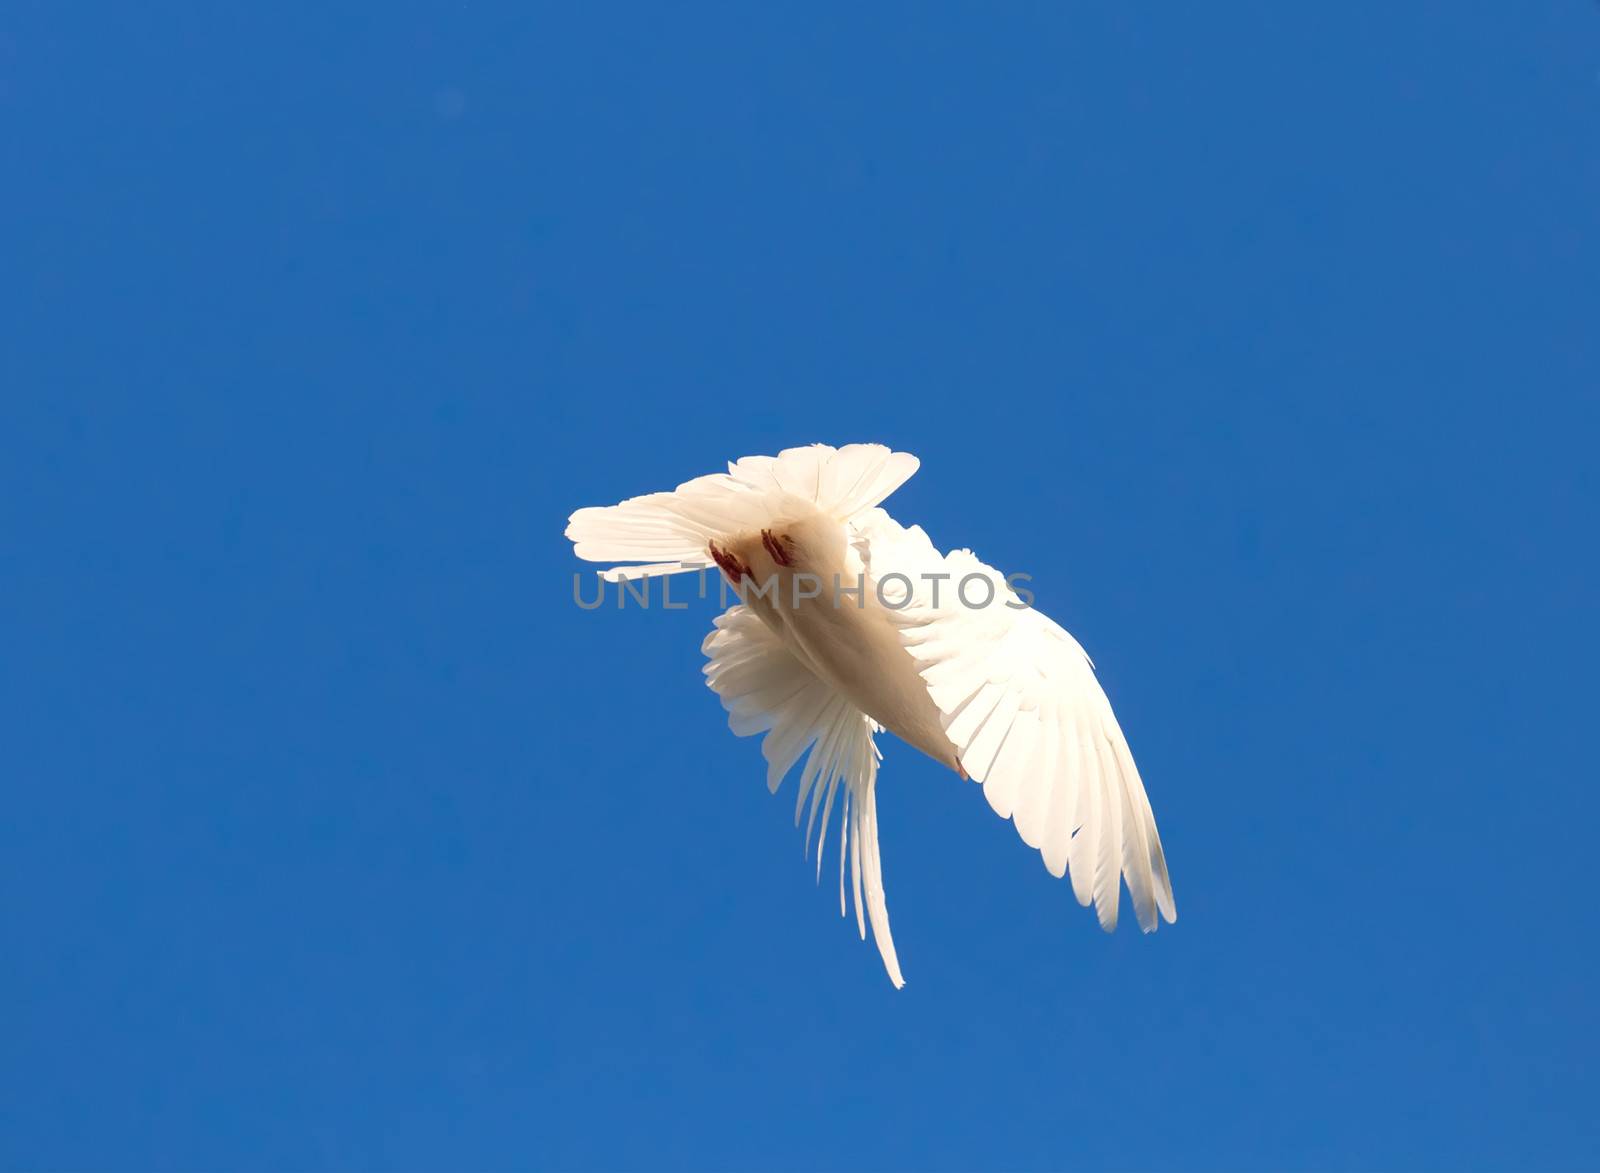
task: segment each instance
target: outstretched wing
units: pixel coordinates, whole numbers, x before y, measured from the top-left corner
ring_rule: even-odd
[[[1070,870],[1073,891],[1082,905],[1094,903],[1102,928],[1116,928],[1121,882],[1125,878],[1141,928],[1154,931],[1158,913],[1170,923],[1177,918],[1171,885],[1151,806],[1124,735],[1083,649],[1069,633],[1038,611],[1023,605],[998,572],[964,549],[940,556],[919,528],[902,529],[878,509],[862,520],[870,532],[874,569],[887,562],[910,580],[892,612],[904,645],[914,658],[964,770],[979,783],[996,814],[1013,821],[1023,842],[1041,851],[1048,870],[1058,878]]]
[[[834,797],[842,790],[839,874],[841,915],[845,914],[845,856],[849,857],[858,930],[863,940],[869,923],[890,979],[897,988],[904,985],[890,931],[878,848],[875,783],[879,754],[873,741],[874,723],[805,667],[748,607],[737,605],[718,617],[702,648],[709,660],[703,670],[728,713],[730,729],[741,737],[763,732],[762,751],[768,765],[768,788],[775,794],[784,777],[805,753],[795,807],[796,825],[809,804],[805,839],[807,851],[816,833],[818,878]]]

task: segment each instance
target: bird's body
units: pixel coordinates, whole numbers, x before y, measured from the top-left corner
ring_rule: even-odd
[[[748,606],[805,668],[834,688],[885,729],[953,770],[961,771],[956,750],[944,733],[937,709],[921,679],[916,661],[903,646],[891,613],[878,596],[878,577],[867,574],[864,562],[847,538],[848,527],[812,508],[797,517],[779,519],[777,528],[735,535],[723,547],[748,569],[748,579],[764,589],[747,593]],[[783,552],[782,562],[775,556],[774,547]],[[729,576],[737,587],[742,580]]]
[[[704,644],[707,676],[739,735],[762,733],[771,790],[803,756],[795,820],[808,808],[807,844],[818,825],[818,869],[835,795],[841,790],[840,899],[843,912],[847,855],[862,936],[869,920],[893,984],[903,984],[889,928],[878,857],[875,732],[887,730],[958,774],[983,783],[986,798],[1059,877],[1069,871],[1078,901],[1094,904],[1103,927],[1114,928],[1123,878],[1143,928],[1176,919],[1170,883],[1150,806],[1121,730],[1082,650],[1067,632],[1024,604],[998,574],[964,550],[941,555],[918,527],[902,527],[877,505],[918,467],[915,458],[875,444],[788,449],[776,457],[748,457],[673,490],[573,513],[567,532],[581,558],[647,562],[602,572],[611,579],[679,573],[714,562],[744,600],[721,615]]]

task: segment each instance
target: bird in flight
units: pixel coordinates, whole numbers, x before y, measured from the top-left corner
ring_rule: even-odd
[[[1064,629],[1030,606],[1005,578],[964,549],[941,555],[920,527],[897,524],[879,505],[920,467],[916,457],[878,444],[816,445],[735,460],[725,473],[697,477],[674,489],[574,511],[565,532],[582,560],[623,563],[600,572],[610,582],[698,571],[714,563],[742,601],[720,614],[703,644],[705,675],[739,737],[760,734],[771,792],[804,757],[796,795],[795,822],[805,813],[807,851],[816,835],[818,877],[831,814],[838,796],[840,915],[845,915],[846,860],[859,934],[869,924],[890,979],[898,989],[904,982],[889,927],[880,863],[875,795],[879,754],[874,736],[886,730],[983,789],[985,798],[1058,878],[1068,874],[1078,903],[1093,906],[1105,931],[1116,928],[1123,881],[1142,930],[1177,919],[1171,885],[1153,813],[1128,745],[1084,650]]]

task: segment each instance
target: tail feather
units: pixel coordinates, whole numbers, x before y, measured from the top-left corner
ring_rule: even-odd
[[[748,456],[729,465],[729,472],[698,477],[672,490],[631,498],[612,506],[582,508],[571,514],[566,531],[578,557],[589,561],[646,563],[641,566],[614,566],[601,573],[610,581],[667,574],[702,568],[708,562],[708,543],[763,527],[797,501],[846,521],[881,502],[918,469],[917,457],[876,444],[852,444],[837,448],[820,444],[783,450],[778,456]]]

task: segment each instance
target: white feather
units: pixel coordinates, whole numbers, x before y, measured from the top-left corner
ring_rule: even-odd
[[[965,549],[941,554],[920,527],[898,525],[878,504],[917,470],[917,458],[875,443],[834,447],[815,445],[733,461],[728,470],[613,505],[574,511],[566,528],[579,558],[618,564],[600,572],[612,583],[695,570],[731,552],[737,577],[793,576],[800,571],[869,583],[858,604],[759,598],[721,614],[704,642],[706,682],[720,697],[735,735],[761,735],[769,788],[775,791],[803,756],[795,797],[795,823],[806,810],[805,853],[816,841],[818,880],[835,800],[840,802],[839,879],[841,916],[846,913],[846,856],[858,930],[864,939],[869,924],[892,983],[904,984],[888,922],[877,830],[875,732],[885,729],[983,785],[986,799],[1058,877],[1068,874],[1078,903],[1094,906],[1103,928],[1115,928],[1123,880],[1143,930],[1176,918],[1172,888],[1150,803],[1130,750],[1085,652],[1069,634],[1035,610],[1022,608],[1000,574]],[[994,595],[988,606],[974,607],[959,594],[956,585],[975,575]]]
[[[1177,915],[1148,799],[1125,739],[1081,646],[1066,632],[1033,608],[1023,608],[997,572],[963,549],[941,557],[921,533],[893,533],[894,523],[878,509],[873,518],[872,562],[875,570],[899,569],[915,582],[907,607],[892,614],[905,649],[913,656],[967,773],[982,784],[995,812],[1012,819],[1025,843],[1040,850],[1052,875],[1069,871],[1079,903],[1094,904],[1103,928],[1115,928],[1123,876],[1127,878],[1142,928],[1155,929],[1154,908],[1170,923]],[[966,607],[950,586],[973,574],[985,576],[996,590],[995,603],[985,607]],[[926,578],[931,572],[950,575],[936,605]],[[981,604],[985,592],[974,583],[968,597]]]

